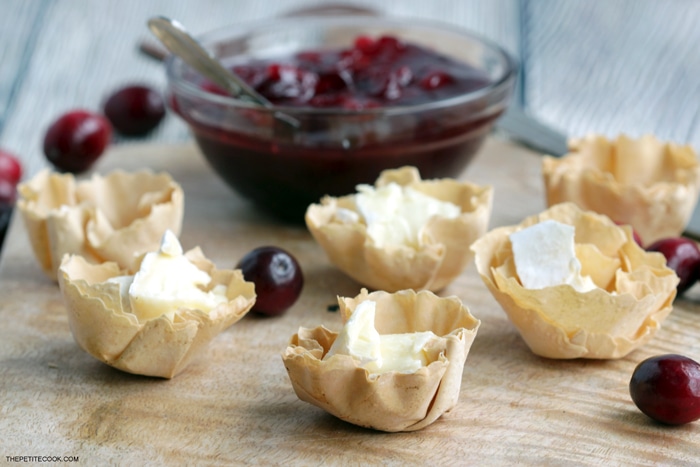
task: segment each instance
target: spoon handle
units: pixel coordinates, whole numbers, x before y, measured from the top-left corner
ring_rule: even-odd
[[[252,102],[269,108],[273,105],[266,99],[250,88],[250,86],[237,76],[222,66],[219,61],[213,58],[186,30],[182,24],[177,21],[161,16],[148,19],[148,26],[153,33],[168,50],[179,57],[186,63],[227,91],[234,97]]]

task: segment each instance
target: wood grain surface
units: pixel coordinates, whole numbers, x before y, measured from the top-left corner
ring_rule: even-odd
[[[79,456],[80,465],[431,465],[691,465],[699,463],[700,423],[671,428],[654,423],[639,412],[630,400],[627,385],[636,363],[651,355],[674,352],[700,358],[700,289],[691,289],[687,299],[677,300],[675,309],[651,344],[618,361],[553,361],[532,355],[477,275],[473,265],[442,293],[459,296],[482,323],[465,367],[459,405],[425,430],[412,433],[386,434],[351,426],[296,398],[279,355],[299,325],[340,328],[340,315],[327,310],[337,295],[355,296],[361,287],[333,268],[304,228],[285,226],[263,217],[220,182],[192,146],[121,146],[108,154],[97,169],[102,172],[115,168],[168,170],[183,186],[186,196],[185,221],[181,238],[185,249],[198,245],[221,267],[231,267],[251,248],[265,244],[279,245],[296,255],[305,273],[306,285],[299,302],[282,318],[264,319],[248,316],[217,337],[203,359],[192,364],[184,373],[169,381],[126,374],[103,365],[78,348],[69,331],[64,307],[58,287],[44,276],[31,253],[22,223],[14,218],[0,264],[0,459],[4,464],[9,456]],[[462,177],[496,187],[492,227],[514,223],[545,208],[537,156],[493,138]]]

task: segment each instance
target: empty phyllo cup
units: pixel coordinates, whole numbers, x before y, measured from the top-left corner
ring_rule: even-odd
[[[413,167],[383,171],[374,186],[360,185],[357,193],[338,198],[328,196],[308,208],[305,219],[310,232],[326,253],[331,263],[361,284],[372,289],[392,292],[405,289],[440,291],[460,275],[474,257],[468,246],[487,231],[492,205],[493,189],[489,186],[481,186],[452,179],[421,180],[418,170]]]
[[[244,281],[241,270],[220,270],[204,256],[199,246],[183,254],[178,240],[172,232],[166,232],[159,250],[145,255],[140,259],[136,274],[131,275],[112,262],[92,264],[80,256],[66,254],[59,270],[59,285],[65,301],[70,329],[77,344],[92,356],[108,365],[130,373],[156,377],[171,378],[179,373],[221,332],[239,320],[248,312],[255,302],[254,283]]]
[[[382,291],[369,293],[364,289],[356,298],[338,298],[344,326],[338,334],[321,326],[312,329],[300,328],[283,354],[283,360],[295,392],[301,400],[310,403],[347,422],[364,427],[390,432],[419,430],[429,425],[456,405],[459,397],[464,364],[480,323],[456,297],[441,298],[429,291],[404,290],[392,294]]]
[[[149,251],[156,250],[165,231],[170,230],[178,235],[181,229],[184,206],[184,196],[182,188],[166,173],[155,174],[149,171],[131,173],[116,171],[104,176],[95,173],[91,178],[79,181],[71,174],[61,174],[44,170],[28,181],[19,185],[18,190],[20,197],[17,204],[27,230],[33,251],[43,270],[49,277],[56,279],[59,266],[65,253],[79,255],[89,262],[97,264],[108,261],[117,263],[119,267],[134,272],[137,267],[139,257]]]
[[[644,251],[635,241],[630,226],[618,226],[606,216],[582,210],[571,202],[552,207],[538,215],[527,218],[519,225],[494,229],[473,244],[476,266],[481,278],[520,333],[525,342],[535,354],[548,358],[567,359],[578,358],[609,359],[621,358],[651,339],[672,309],[678,278],[673,270],[667,268],[664,255]]]
[[[621,134],[615,141],[599,135],[590,135],[584,138],[570,141],[570,152],[562,158],[545,157],[542,164],[548,206],[566,202],[574,202],[583,209],[605,214],[615,222],[631,224],[646,245],[662,238],[679,236],[689,222],[700,193],[700,167],[695,150],[690,146],[661,141],[649,135],[634,140]]]

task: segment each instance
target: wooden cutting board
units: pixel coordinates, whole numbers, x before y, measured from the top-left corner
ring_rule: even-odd
[[[319,465],[348,464],[418,465],[513,464],[668,464],[679,465],[700,463],[700,423],[673,428],[657,425],[639,412],[629,398],[628,383],[635,365],[648,356],[664,353],[680,353],[700,358],[700,285],[676,303],[675,309],[651,344],[618,361],[553,361],[532,355],[471,266],[442,295],[458,295],[482,323],[465,367],[459,405],[425,430],[409,433],[386,434],[349,425],[296,398],[279,355],[299,326],[340,328],[341,317],[328,309],[337,295],[355,296],[361,287],[332,267],[304,228],[280,225],[257,214],[248,204],[230,191],[213,173],[193,146],[120,146],[104,157],[98,170],[104,172],[117,167],[131,170],[145,166],[168,171],[182,184],[186,195],[185,220],[181,240],[186,250],[197,245],[220,267],[231,267],[250,249],[265,244],[279,245],[296,255],[305,273],[306,285],[299,302],[284,316],[270,320],[248,316],[214,340],[205,356],[172,381],[130,375],[107,367],[82,351],[72,340],[58,286],[46,278],[32,257],[23,224],[15,217],[8,234],[0,268],[0,462],[11,460],[2,456],[78,456],[82,465],[204,464]],[[545,208],[538,156],[508,143],[491,139],[462,177],[496,187],[491,227],[515,223]]]

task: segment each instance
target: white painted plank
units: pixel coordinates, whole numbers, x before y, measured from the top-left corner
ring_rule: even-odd
[[[524,21],[527,41],[526,96],[529,110],[546,122],[574,136],[595,132],[614,136],[621,132],[636,136],[651,132],[662,138],[700,146],[700,55],[697,48],[700,43],[700,2],[689,0],[660,1],[652,0],[616,0],[607,2],[538,0],[526,2]]]

